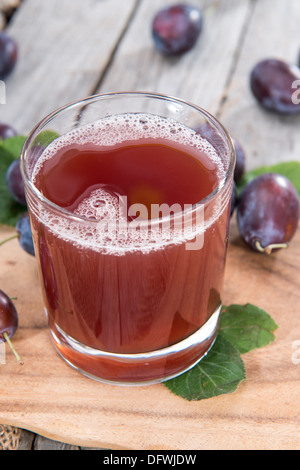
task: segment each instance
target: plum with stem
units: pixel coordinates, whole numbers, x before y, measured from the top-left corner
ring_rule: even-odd
[[[244,241],[253,249],[259,252],[264,252],[268,254],[281,248],[287,248],[296,231],[298,226],[300,213],[298,192],[292,183],[285,176],[275,173],[265,173],[251,180],[244,188],[239,198],[237,209],[237,223],[240,234]]]
[[[17,329],[18,325],[18,314],[15,306],[13,302],[9,296],[2,290],[0,290],[0,342],[7,342],[11,348],[16,358],[21,365],[23,362],[19,355],[13,346],[11,342],[11,338],[14,334]]]

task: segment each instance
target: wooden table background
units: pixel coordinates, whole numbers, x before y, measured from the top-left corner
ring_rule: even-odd
[[[151,36],[151,23],[154,15],[160,8],[175,2],[167,0],[23,0],[6,25],[7,30],[19,43],[19,59],[15,70],[6,80],[6,105],[0,104],[0,121],[10,124],[20,133],[28,133],[34,125],[49,112],[62,105],[92,94],[110,91],[150,91],[172,95],[198,104],[217,116],[233,136],[241,142],[246,152],[248,169],[285,160],[300,160],[299,117],[280,117],[262,110],[253,99],[249,89],[249,74],[253,66],[262,58],[275,57],[297,63],[300,46],[299,38],[300,8],[299,0],[191,0],[205,11],[203,34],[193,49],[182,57],[169,59],[160,55],[154,48]],[[268,435],[259,436],[263,446],[264,437],[267,448],[274,444],[283,448],[300,444],[299,437],[292,425],[290,440],[281,441]],[[20,448],[31,448],[32,433],[24,432]],[[46,446],[72,448],[68,445],[42,440],[35,448]],[[273,413],[264,417],[269,424],[270,433],[279,433],[278,423],[272,428]],[[294,400],[296,422],[299,426],[299,412],[297,399],[290,390],[291,395],[285,399]],[[248,449],[254,442],[250,439],[233,445]],[[259,298],[264,304],[264,298],[261,294]],[[295,376],[295,366],[291,373]],[[300,254],[296,249],[295,256]]]

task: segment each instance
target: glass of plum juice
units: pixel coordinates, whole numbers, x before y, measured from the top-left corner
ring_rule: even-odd
[[[103,382],[124,385],[141,385],[159,382],[175,377],[193,366],[208,352],[217,335],[226,254],[235,158],[232,142],[224,127],[205,110],[179,99],[151,93],[130,92],[95,95],[61,108],[44,118],[29,135],[22,150],[21,166],[45,308],[52,340],[57,351],[70,365],[87,376]]]

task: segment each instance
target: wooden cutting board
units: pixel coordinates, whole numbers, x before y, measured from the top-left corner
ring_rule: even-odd
[[[227,265],[223,299],[225,304],[250,302],[268,311],[279,325],[274,342],[266,347],[251,352],[243,356],[246,368],[247,379],[234,393],[196,402],[189,402],[172,394],[163,384],[139,387],[121,387],[102,384],[86,378],[66,364],[54,350],[46,325],[38,281],[35,259],[23,251],[15,239],[0,247],[0,287],[12,297],[16,297],[15,303],[19,312],[19,327],[13,338],[14,345],[24,360],[24,365],[19,365],[12,354],[6,348],[6,364],[0,364],[0,422],[30,430],[50,438],[77,445],[113,449],[154,449],[158,450],[219,449],[300,449],[300,443],[300,275],[299,271],[300,251],[300,229],[288,249],[269,256],[255,253],[246,247],[240,239],[233,219],[231,223]],[[1,226],[0,231],[0,241],[13,233],[13,229]]]

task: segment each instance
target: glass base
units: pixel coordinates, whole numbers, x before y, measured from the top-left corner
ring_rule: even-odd
[[[62,358],[71,366],[86,376],[98,381],[109,384],[133,386],[153,384],[165,381],[175,377],[190,369],[205,356],[215,341],[218,329],[219,318],[221,310],[221,304],[203,326],[193,334],[181,341],[168,347],[150,352],[133,354],[118,354],[97,350],[81,344],[69,336],[53,321],[49,322],[52,340],[56,349]]]

